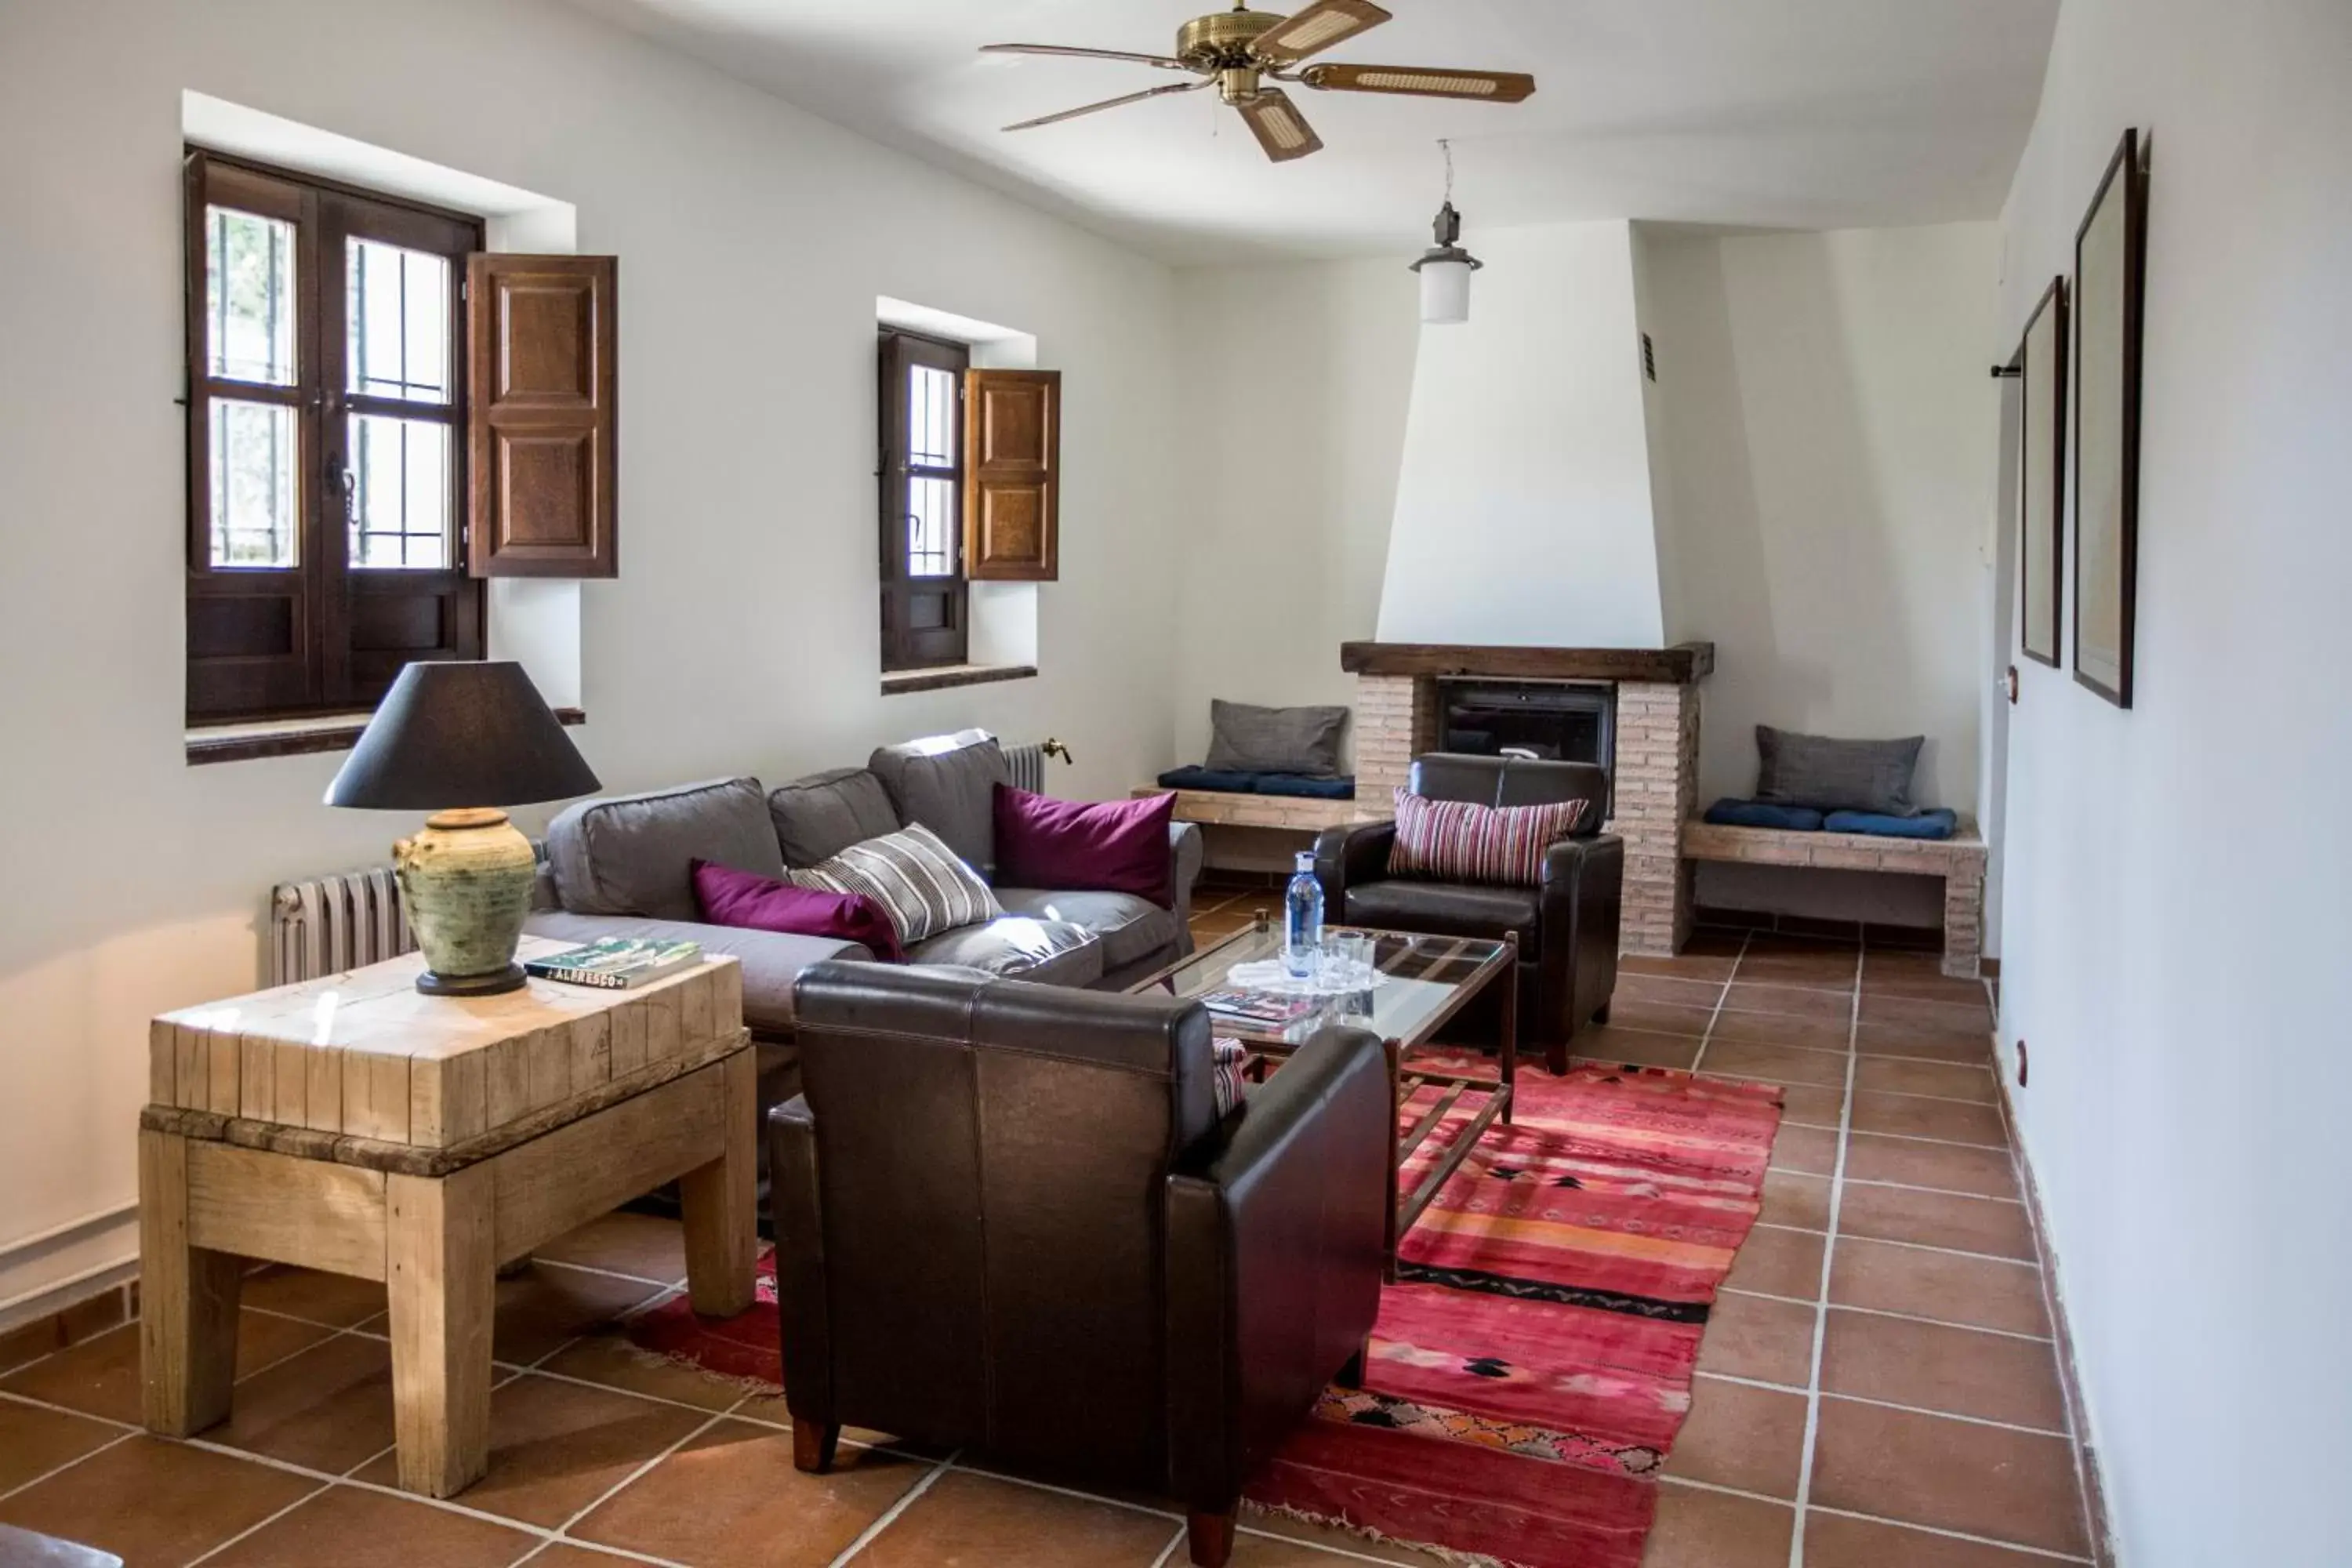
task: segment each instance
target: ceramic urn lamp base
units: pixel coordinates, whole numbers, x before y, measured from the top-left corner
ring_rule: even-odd
[[[394,867],[410,925],[428,964],[415,985],[426,994],[458,996],[497,994],[522,988],[527,975],[513,959],[529,910],[535,872],[534,854],[527,838],[510,824],[505,813],[493,808],[465,808],[435,813],[419,834],[394,845]]]

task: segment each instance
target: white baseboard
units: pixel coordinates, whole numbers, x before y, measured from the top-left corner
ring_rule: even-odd
[[[46,1316],[119,1285],[138,1273],[139,1246],[137,1205],[133,1201],[0,1247],[0,1332]]]

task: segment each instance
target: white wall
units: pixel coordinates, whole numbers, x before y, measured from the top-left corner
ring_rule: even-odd
[[[1983,637],[1978,616],[1994,513],[1998,385],[1985,374],[1996,294],[1997,229],[1991,223],[1835,234],[1728,237],[1644,224],[1587,224],[1473,237],[1491,265],[1477,276],[1471,323],[1417,329],[1411,276],[1391,260],[1180,271],[1185,447],[1203,472],[1188,500],[1185,624],[1214,630],[1190,642],[1176,674],[1179,754],[1203,752],[1208,698],[1346,702],[1354,693],[1335,658],[1338,642],[1378,636],[1559,645],[1714,638],[1719,667],[1703,689],[1706,798],[1753,789],[1755,722],[1858,736],[1926,732],[1925,798],[1970,811],[1977,805]],[[1705,867],[1707,902],[1921,925],[1941,920],[1940,886],[1931,880]],[[1656,339],[1662,380],[1639,375],[1638,333]]]
[[[2352,826],[2337,806],[2352,757],[2343,672],[2350,667],[2352,440],[2352,8],[2339,0],[2064,0],[2038,121],[2002,216],[2005,269],[1996,354],[2004,355],[2053,274],[2073,272],[2073,233],[2123,129],[2152,134],[2135,709],[2119,711],[2057,671],[2020,660],[2025,689],[2011,723],[2002,1037],[2031,1041],[2031,1086],[2016,1092],[2023,1140],[2042,1188],[2122,1559],[2136,1568],[2338,1564],[2351,1552],[2352,1342],[2340,1330],[2352,1278],[2343,1151],[2352,1070],[2342,978],[2352,944]]]
[[[1416,279],[1399,258],[1181,269],[1176,275],[1179,345],[1181,595],[1184,646],[1173,673],[1175,751],[1181,761],[1200,762],[1206,754],[1213,698],[1275,705],[1353,702],[1355,679],[1339,669],[1339,644],[1374,636],[1419,327]]]
[[[1487,266],[1475,276],[1469,321],[1425,329],[1417,356],[1378,626],[1382,641],[1525,646],[1657,647],[1663,630],[1638,349],[1630,225],[1612,221],[1477,232],[1468,246]]]
[[[1756,724],[1861,738],[1927,734],[1918,784],[1924,802],[1972,811],[1977,796],[1980,632],[1977,596],[1993,500],[2000,391],[1987,374],[1999,251],[1992,224],[1806,234],[1714,237],[1648,229],[1643,236],[1644,326],[1655,342],[1668,505],[1660,517],[1672,635],[1714,639],[1717,670],[1703,688],[1702,800],[1753,793]]]
[[[0,6],[0,342],[8,372],[0,398],[0,1303],[129,1256],[134,1120],[144,1097],[144,1019],[158,1010],[251,987],[260,978],[257,926],[273,880],[383,858],[403,819],[320,807],[335,756],[188,768],[182,758],[183,522],[179,175],[182,89],[192,89],[576,205],[580,248],[622,256],[620,475],[624,576],[582,589],[584,752],[613,790],[743,770],[772,779],[859,759],[877,742],[968,724],[1069,741],[1082,765],[1056,785],[1107,795],[1172,762],[1166,689],[1177,628],[1175,582],[1182,473],[1171,441],[1171,278],[1162,267],[866,142],[565,6],[544,2],[83,0]],[[884,700],[878,693],[870,396],[875,299],[883,294],[1022,327],[1066,378],[1062,582],[1039,593],[1040,679]]]

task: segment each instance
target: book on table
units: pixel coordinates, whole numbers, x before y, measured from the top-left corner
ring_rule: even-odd
[[[532,976],[562,983],[605,989],[632,989],[700,962],[700,944],[692,941],[656,941],[641,939],[606,938],[547,956],[525,961],[524,969]]]

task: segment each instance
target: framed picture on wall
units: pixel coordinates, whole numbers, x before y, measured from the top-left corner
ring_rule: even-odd
[[[2126,130],[2077,234],[2073,311],[2075,337],[2074,363],[2074,674],[2079,682],[2121,708],[2131,707],[2137,528],[2142,320],[2145,279],[2146,185],[2136,130]]]
[[[2022,650],[2027,657],[2055,668],[2060,659],[2067,394],[2068,300],[2065,279],[2053,278],[2028,322],[2014,362],[2020,373],[2020,622]]]

